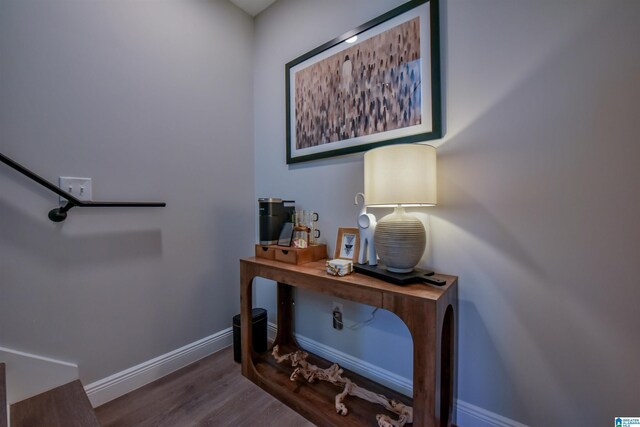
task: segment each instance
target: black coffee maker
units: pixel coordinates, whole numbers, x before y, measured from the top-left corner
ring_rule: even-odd
[[[277,244],[282,227],[285,222],[292,222],[292,218],[295,210],[295,201],[279,199],[280,198],[258,198],[259,206],[259,227],[260,245],[266,245]]]

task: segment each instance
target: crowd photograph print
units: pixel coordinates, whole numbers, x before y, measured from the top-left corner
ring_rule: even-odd
[[[440,137],[439,43],[437,19],[437,1],[413,0],[309,52],[286,65],[287,137],[287,163],[292,163],[364,151],[381,145],[422,141]]]

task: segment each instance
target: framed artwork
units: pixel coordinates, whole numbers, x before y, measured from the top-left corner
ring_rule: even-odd
[[[286,160],[289,164],[364,151],[383,145],[420,142],[442,137],[439,36],[439,0],[412,0],[309,52],[286,64],[285,70],[286,86]]]
[[[359,254],[359,232],[358,228],[339,228],[334,255],[334,259],[344,259],[356,262]]]

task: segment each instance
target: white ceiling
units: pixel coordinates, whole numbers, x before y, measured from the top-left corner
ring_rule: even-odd
[[[233,3],[245,11],[252,16],[255,16],[277,0],[229,0]]]

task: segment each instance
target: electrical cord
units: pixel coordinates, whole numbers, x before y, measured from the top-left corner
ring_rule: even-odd
[[[346,324],[342,321],[338,319],[335,315],[335,313],[333,317],[334,321],[349,329],[354,330],[356,330],[371,323],[375,318],[376,311],[380,308],[374,308],[370,315],[370,318],[366,320],[362,321],[350,326]]]

